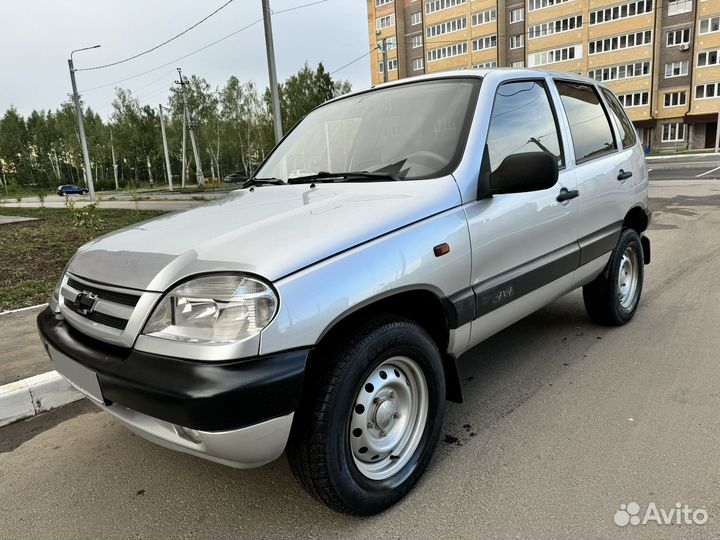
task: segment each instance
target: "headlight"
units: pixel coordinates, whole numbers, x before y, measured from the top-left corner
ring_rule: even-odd
[[[255,278],[237,274],[208,276],[193,279],[178,286],[167,293],[156,307],[145,326],[143,334],[170,340],[199,343],[228,343],[242,340],[257,334],[271,321],[277,311],[278,299],[271,287]]]

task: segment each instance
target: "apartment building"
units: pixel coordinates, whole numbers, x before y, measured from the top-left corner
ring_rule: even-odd
[[[710,148],[715,146],[720,98],[720,0],[512,0],[367,0],[372,83],[455,69],[506,67],[527,67],[579,73],[604,82],[615,91],[634,123],[644,146],[656,149]]]

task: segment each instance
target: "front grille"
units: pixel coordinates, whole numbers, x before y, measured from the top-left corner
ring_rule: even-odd
[[[127,320],[102,313],[96,311],[86,314],[82,312],[72,301],[67,298],[64,298],[64,305],[69,309],[75,313],[94,322],[117,329],[124,330],[127,325]],[[86,286],[83,290],[87,290]]]
[[[105,289],[85,283],[82,283],[71,277],[67,280],[67,285],[78,291],[84,291],[91,292],[97,295],[100,299],[115,303],[133,307],[135,307],[141,296],[118,292]]]

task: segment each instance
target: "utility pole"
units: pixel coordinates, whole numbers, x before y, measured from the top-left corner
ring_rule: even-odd
[[[720,109],[718,112],[716,128],[715,145],[715,153],[718,153],[720,150]]]
[[[187,128],[186,117],[184,108],[183,107],[182,124],[183,131],[182,136],[182,161],[181,184],[182,188],[185,188],[186,182],[187,160],[186,156],[187,136]]]
[[[387,61],[388,63],[387,48],[387,39],[383,39],[381,42],[381,49],[383,57],[383,82],[386,83],[388,82],[388,70],[389,72]]]
[[[181,85],[181,89],[183,98],[185,116],[187,119],[187,123],[190,133],[190,137],[194,155],[196,167],[196,180],[198,185],[202,185],[204,182],[204,177],[201,163],[199,150],[196,139],[196,125],[193,121],[188,105],[186,89],[186,85],[189,84],[187,78],[183,78],[181,71],[181,68],[177,68],[179,75],[180,81],[176,83]]]
[[[72,56],[75,52],[92,49],[99,48],[100,44],[95,46],[87,47],[75,50],[71,52],[68,62],[73,93],[73,98],[75,106],[84,164],[85,177],[90,199],[93,203],[96,200],[91,167],[85,132],[84,128],[83,115],[76,83],[75,72]]]
[[[166,131],[162,104],[160,104],[159,109],[161,129],[164,151],[169,189],[171,191],[173,190],[173,186],[168,147],[166,135]]]
[[[115,187],[116,190],[119,190],[118,177],[118,165],[116,159],[116,155],[114,149],[112,130],[110,133],[111,143],[111,149],[113,164]]]
[[[271,10],[269,4],[269,0],[262,0],[266,48],[268,66],[274,123],[274,127],[276,143],[279,143],[283,136],[283,132],[277,80],[273,39],[271,17]]]

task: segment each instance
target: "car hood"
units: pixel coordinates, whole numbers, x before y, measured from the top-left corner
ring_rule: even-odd
[[[101,237],[81,247],[71,262],[68,271],[75,275],[101,283],[142,290],[163,291],[181,279],[204,272],[239,271],[254,273],[273,281],[353,247],[425,218],[462,204],[454,178],[448,176],[439,179],[416,181],[335,184],[266,186],[235,191],[228,196],[189,210],[170,214],[131,226]]]

